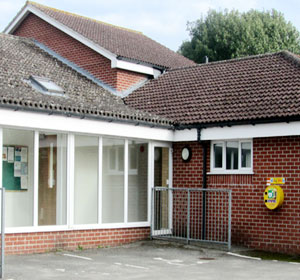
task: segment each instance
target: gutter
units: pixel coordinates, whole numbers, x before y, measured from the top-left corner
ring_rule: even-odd
[[[300,121],[300,116],[290,116],[286,117],[280,117],[268,118],[252,120],[232,121],[216,122],[211,123],[195,124],[174,124],[174,128],[175,130],[194,129],[202,129],[214,127],[229,127],[237,125],[252,125],[270,123],[276,123],[285,122],[287,123],[296,121]]]
[[[15,111],[20,111],[31,112],[42,113],[50,115],[57,115],[69,117],[74,117],[82,119],[98,120],[99,121],[111,122],[125,124],[129,124],[137,126],[139,126],[139,125],[148,127],[153,128],[160,128],[164,129],[173,130],[173,126],[171,125],[165,125],[154,123],[150,123],[145,121],[141,121],[126,119],[117,119],[112,117],[94,116],[87,114],[62,111],[49,110],[45,109],[28,108],[20,107],[16,105],[4,105],[0,103],[0,108],[9,109],[11,109]]]

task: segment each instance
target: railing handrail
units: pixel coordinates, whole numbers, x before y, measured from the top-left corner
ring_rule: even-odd
[[[174,188],[159,186],[154,186],[156,187],[152,187],[152,189],[157,190],[172,190],[191,191],[203,191],[207,192],[211,191],[226,192],[232,192],[232,190],[230,189],[215,189],[209,188],[205,189],[201,188],[185,188],[179,187],[181,188],[173,187]]]

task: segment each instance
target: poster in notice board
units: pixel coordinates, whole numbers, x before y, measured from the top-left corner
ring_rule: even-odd
[[[7,190],[19,191],[28,189],[28,146],[15,146],[9,145],[11,146],[3,146],[3,154],[2,158],[3,170],[3,176],[2,181],[3,187]]]

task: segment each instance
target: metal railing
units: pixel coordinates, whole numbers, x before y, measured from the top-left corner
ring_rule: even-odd
[[[231,190],[225,189],[211,189],[189,188],[178,188],[154,187],[152,190],[152,201],[151,238],[174,239],[180,239],[187,242],[194,241],[208,242],[227,245],[229,251],[231,248]]]

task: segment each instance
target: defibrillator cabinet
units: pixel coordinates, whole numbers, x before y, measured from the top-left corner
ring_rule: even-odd
[[[281,187],[277,185],[270,185],[265,189],[264,196],[264,200],[265,204],[268,209],[273,210],[278,208],[283,204],[284,198],[284,193]]]

